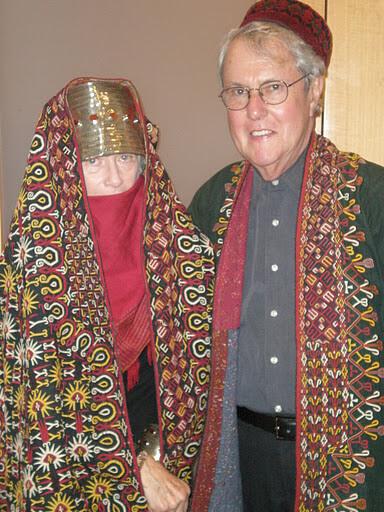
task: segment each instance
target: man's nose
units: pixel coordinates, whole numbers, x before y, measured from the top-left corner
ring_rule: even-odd
[[[248,104],[246,108],[248,117],[252,119],[256,119],[263,118],[266,114],[267,110],[267,106],[262,99],[257,89],[251,89],[249,92],[249,100]]]

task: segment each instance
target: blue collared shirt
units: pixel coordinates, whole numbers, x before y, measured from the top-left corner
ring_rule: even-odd
[[[237,404],[261,413],[295,416],[296,347],[295,336],[295,239],[297,215],[306,150],[293,166],[277,179],[267,183],[255,169],[250,209],[241,319],[239,342],[239,366],[237,396]]]

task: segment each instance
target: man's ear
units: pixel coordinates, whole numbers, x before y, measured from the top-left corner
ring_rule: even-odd
[[[324,76],[319,76],[312,78],[309,91],[310,97],[310,117],[316,117],[321,110],[321,104],[324,87]]]

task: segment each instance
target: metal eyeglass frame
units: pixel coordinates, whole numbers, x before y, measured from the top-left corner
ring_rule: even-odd
[[[222,90],[218,97],[220,97],[224,105],[228,110],[239,111],[244,109],[248,106],[250,99],[251,95],[251,91],[257,91],[261,99],[265,104],[274,105],[278,105],[286,101],[288,94],[289,88],[299,82],[308,77],[311,73],[307,73],[296,80],[288,84],[283,80],[274,80],[262,83],[259,88],[253,88],[238,86],[229,87]],[[242,89],[247,92],[248,99],[246,103],[243,107],[239,108],[232,108],[227,106],[223,98],[223,94],[227,91],[233,89]],[[261,91],[264,86],[274,83],[283,84],[286,88],[286,94],[284,99],[276,103],[272,103],[265,100]]]

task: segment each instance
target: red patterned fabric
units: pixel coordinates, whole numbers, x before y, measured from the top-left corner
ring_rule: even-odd
[[[242,27],[254,21],[265,21],[274,22],[282,25],[291,30],[301,37],[314,51],[318,55],[324,60],[326,67],[329,66],[332,50],[332,35],[330,30],[324,19],[313,9],[308,5],[297,0],[260,0],[253,5],[247,12],[240,26]]]
[[[215,294],[214,311],[219,313],[214,315],[213,334],[213,344],[214,348],[212,362],[211,392],[208,408],[209,424],[203,443],[200,464],[200,469],[197,479],[197,490],[193,497],[193,502],[199,512],[212,511],[209,507],[209,499],[213,489],[214,474],[221,439],[217,434],[217,426],[223,422],[223,384],[226,380],[226,366],[228,355],[228,341],[227,336],[228,330],[239,328],[241,315],[241,304],[243,285],[243,268],[238,261],[245,261],[249,210],[252,187],[252,174],[245,171],[243,165],[233,165],[233,180],[227,185],[228,201],[223,205],[220,217],[214,229],[219,233],[226,236],[225,245],[220,242],[216,244],[215,249],[222,262],[215,286],[218,293]],[[237,201],[243,206],[234,211],[230,224],[227,214],[232,212],[233,200]]]
[[[74,126],[67,104],[67,94],[69,86],[87,79],[79,79],[70,83],[47,103],[38,121],[18,202],[0,264],[0,510],[23,512],[72,511],[123,512],[148,509],[141,485],[125,401],[123,380],[116,355],[116,334],[111,320],[102,267],[85,196]],[[141,232],[142,264],[146,292],[136,312],[144,311],[150,319],[150,344],[153,355],[159,412],[162,461],[172,473],[193,485],[193,474],[200,452],[210,380],[210,331],[212,300],[213,252],[207,238],[198,232],[178,198],[155,149],[158,130],[145,118],[136,90],[130,81],[120,80],[133,98],[145,137],[146,157],[143,228]]]

